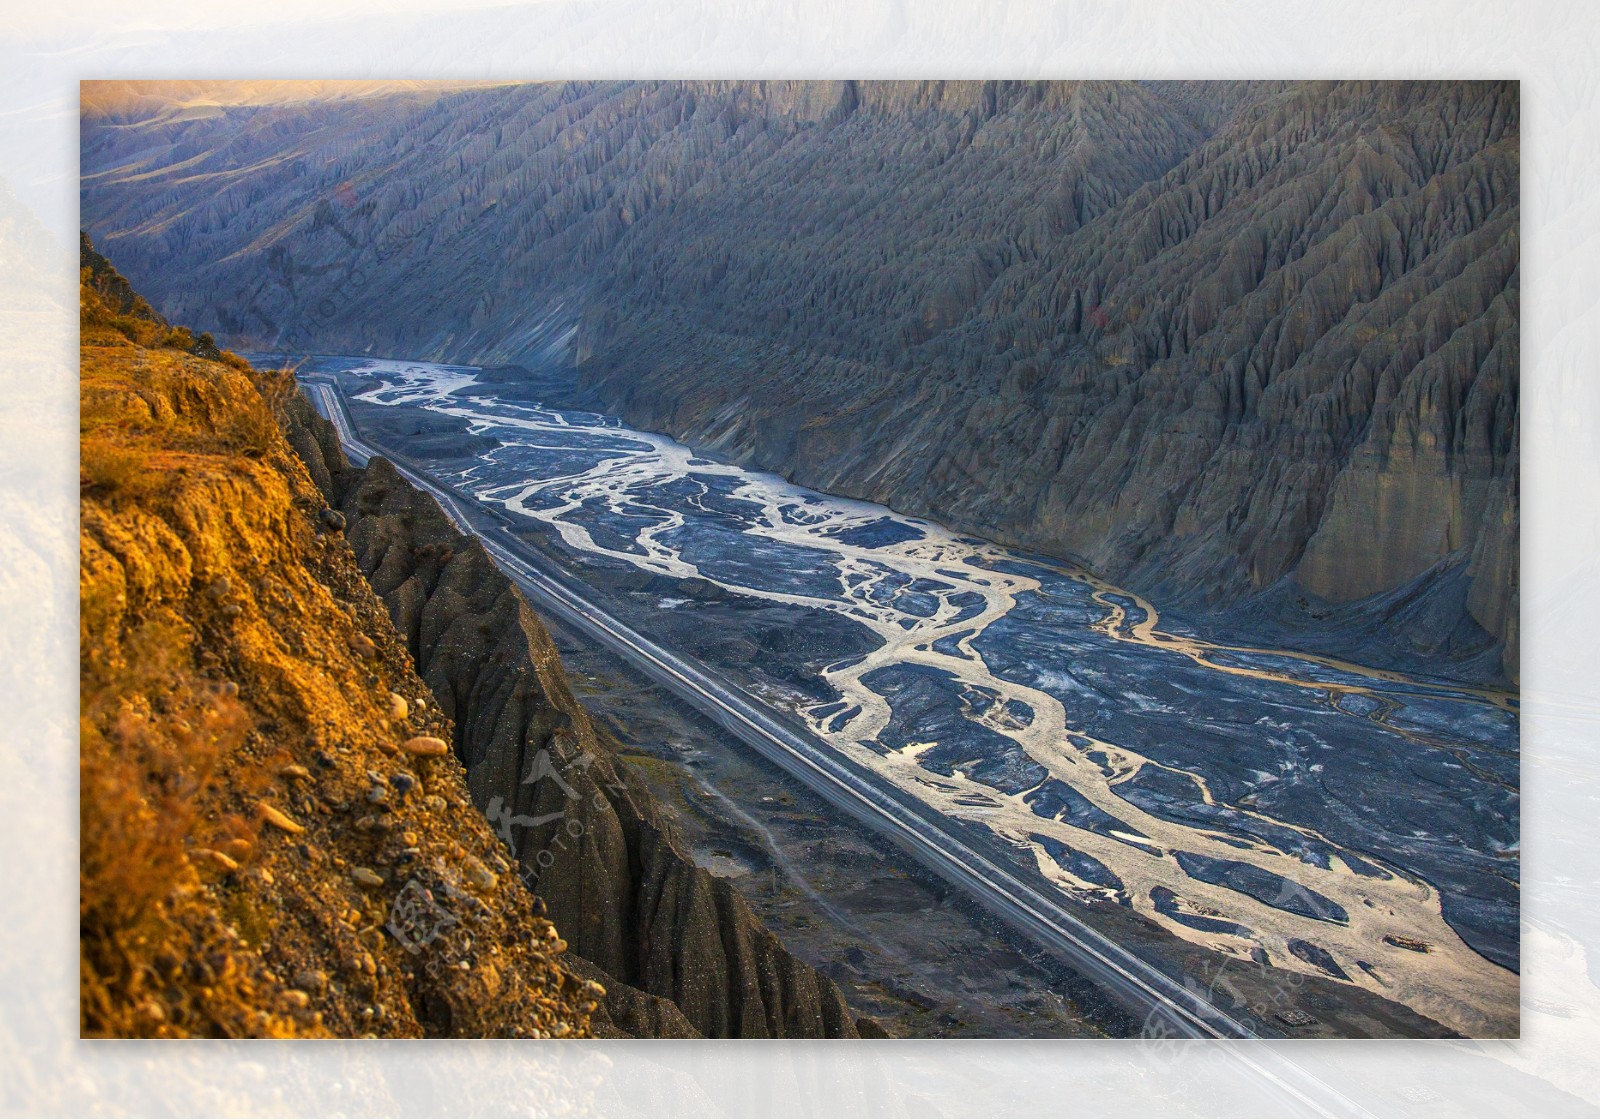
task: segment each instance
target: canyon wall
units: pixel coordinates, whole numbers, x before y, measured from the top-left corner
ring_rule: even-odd
[[[80,1031],[84,1037],[590,1037],[600,987],[565,963],[567,944],[505,859],[495,833],[470,801],[467,772],[454,758],[415,753],[409,745],[453,736],[304,466],[286,444],[278,423],[289,379],[253,373],[233,355],[203,356],[193,335],[159,320],[86,244],[81,329],[80,601]]]
[[[284,371],[262,372],[160,317],[85,239],[82,246],[82,1031],[89,1036],[131,1036],[882,1037],[876,1023],[854,1020],[836,985],[784,950],[731,887],[686,857],[663,810],[572,694],[555,647],[527,604],[482,550],[383,460],[355,470]]]
[[[1493,654],[1514,680],[1518,664],[1519,98],[1516,82],[913,82],[597,83],[579,81],[238,105],[178,100],[87,106],[83,124],[83,219],[159,306],[241,345],[473,361],[576,364],[576,399],[817,488],[871,498],[1021,547],[1080,560],[1110,577],[1196,612],[1266,599],[1300,605],[1306,621],[1353,607],[1442,670]]]
[[[465,763],[472,796],[517,857],[522,874],[570,945],[569,966],[607,989],[596,1031],[648,1037],[881,1037],[875,1023],[855,1021],[836,985],[787,952],[730,885],[693,864],[649,789],[617,756],[620,747],[574,699],[552,640],[523,597],[475,541],[458,533],[432,499],[411,486],[382,458],[359,470],[345,463],[330,426],[296,398],[292,441],[328,495],[349,520],[348,535],[361,568],[382,598],[423,679],[454,724],[454,753]]]

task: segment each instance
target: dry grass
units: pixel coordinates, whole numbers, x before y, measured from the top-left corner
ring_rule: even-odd
[[[281,369],[259,371],[250,369],[248,377],[257,392],[242,400],[229,418],[224,430],[230,450],[254,458],[262,458],[281,443],[282,433],[288,422],[288,403],[297,389],[292,370]]]
[[[162,480],[160,475],[149,470],[148,457],[136,449],[102,439],[83,441],[80,448],[80,488],[85,492],[115,504],[146,499],[159,491]]]
[[[187,853],[219,842],[205,812],[218,760],[239,747],[251,728],[248,714],[237,702],[197,674],[189,662],[189,637],[175,624],[162,621],[140,626],[113,656],[85,662],[80,715],[80,1027],[86,1036],[156,1033],[139,1021],[138,1009],[149,1004],[145,994],[160,978],[148,966],[158,956],[180,959],[191,954],[194,938],[177,917],[195,877]]]
[[[422,732],[450,736],[435,704],[398,726],[389,714],[389,691],[420,697],[427,692],[347,546],[314,527],[323,499],[279,430],[295,387],[290,370],[255,372],[201,339],[137,316],[111,316],[86,286],[80,373],[80,1031],[95,1037],[277,1037],[444,1032],[586,1034],[593,1001],[558,964],[562,943],[530,907],[519,878],[503,874],[476,910],[495,968],[419,970],[414,957],[382,933],[387,902],[348,875],[350,866],[399,868],[401,842],[418,844],[433,860],[494,862],[501,844],[483,817],[453,810],[471,803],[455,760],[436,760],[419,776],[450,811],[398,799],[389,811],[406,822],[401,837],[353,826],[337,809],[369,793],[374,766],[393,772],[395,739]],[[429,869],[441,889],[460,876],[453,862]],[[131,290],[112,288],[117,308],[138,307]]]
[[[86,930],[114,939],[150,918],[153,904],[172,893],[186,846],[199,839],[197,827],[217,759],[241,745],[250,725],[245,709],[188,665],[189,637],[173,624],[156,622],[137,629],[113,664],[88,667],[83,676],[80,825],[83,882],[79,916]]]

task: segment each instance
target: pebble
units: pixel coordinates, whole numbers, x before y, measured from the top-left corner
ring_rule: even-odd
[[[361,817],[355,824],[356,829],[364,831],[386,831],[393,827],[392,822],[386,817],[376,814]]]
[[[310,773],[306,767],[296,764],[288,764],[279,768],[277,772],[280,777],[302,780],[309,779]]]
[[[328,980],[326,974],[318,970],[307,969],[297,973],[294,979],[295,987],[309,992],[320,993],[326,988]]]
[[[243,608],[237,604],[227,604],[222,607],[220,612],[223,617],[229,619],[233,619],[239,617],[243,612]]]
[[[405,698],[394,692],[389,692],[389,710],[390,718],[397,721],[403,721],[409,717],[409,706]]]
[[[443,797],[436,794],[424,798],[423,804],[429,810],[437,813],[444,812],[447,807],[447,803]]]
[[[305,831],[304,827],[293,820],[277,809],[264,801],[256,803],[263,821],[283,831],[293,834],[301,833]]]
[[[469,855],[463,862],[463,868],[470,882],[479,889],[488,890],[496,886],[498,881],[498,876],[477,857]]]
[[[376,644],[364,634],[356,633],[349,638],[349,646],[353,653],[364,659],[371,658],[376,655],[377,649]]]
[[[369,803],[378,804],[385,802],[388,798],[388,790],[382,785],[374,783],[369,789],[366,795],[366,799]]]
[[[194,851],[195,855],[209,861],[215,866],[226,872],[236,872],[239,868],[239,864],[232,858],[222,852],[210,849],[201,848]]]
[[[376,888],[384,885],[384,879],[380,874],[366,867],[358,866],[350,870],[350,878],[359,885],[365,888]]]
[[[219,599],[226,595],[231,588],[231,583],[228,577],[223,576],[212,582],[207,589],[207,593],[213,598]]]
[[[431,736],[417,736],[405,741],[402,746],[407,753],[422,757],[436,757],[448,754],[450,749],[448,744],[444,740]]]
[[[419,713],[427,710],[427,703],[425,698],[421,697],[417,697],[415,700],[415,706]]]
[[[408,848],[413,848],[420,843],[418,834],[413,831],[407,831],[402,833],[401,840]]]
[[[390,784],[398,794],[404,796],[418,786],[418,781],[412,774],[401,772],[394,775],[390,780]]]
[[[292,1006],[298,1009],[308,1008],[311,1001],[308,992],[295,988],[283,990],[283,999]]]
[[[346,526],[346,519],[341,512],[325,507],[319,514],[319,518],[323,525],[333,532],[342,532]]]

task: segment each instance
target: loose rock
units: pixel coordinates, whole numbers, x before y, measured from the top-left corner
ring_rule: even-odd
[[[194,855],[225,872],[231,873],[239,870],[239,865],[234,859],[220,851],[204,848],[194,849]]]
[[[498,877],[492,870],[476,857],[469,855],[463,862],[463,869],[469,881],[476,887],[483,890],[489,890],[497,885]]]
[[[304,827],[271,805],[263,801],[257,803],[257,808],[264,822],[291,834],[299,834],[305,831]]]
[[[417,736],[405,741],[402,745],[404,751],[415,756],[426,757],[438,757],[448,754],[450,749],[448,744],[443,740],[432,736]]]

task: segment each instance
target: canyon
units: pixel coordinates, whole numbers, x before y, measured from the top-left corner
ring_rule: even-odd
[[[583,610],[623,620],[657,650],[685,656],[871,779],[932,809],[962,849],[992,853],[983,886],[1017,880],[1060,900],[1164,971],[1218,977],[1228,990],[1295,991],[1295,1005],[1338,1034],[1429,1033],[1384,1004],[1396,1000],[1470,1035],[1501,1033],[1514,1013],[1517,962],[1516,695],[1265,647],[1216,643],[1193,624],[1081,569],[1065,568],[869,504],[818,494],[595,414],[548,407],[502,373],[382,359],[326,358],[302,367],[328,413],[348,408],[363,438],[401,449],[410,468],[453,487],[444,500],[460,518],[463,502],[493,510],[535,563],[581,587]]]
[[[437,507],[380,462],[355,470],[284,372],[262,374],[188,330],[171,328],[84,239],[83,337],[83,1032],[92,1035],[352,1036],[853,1037],[884,1032],[851,1014],[834,983],[786,952],[732,889],[690,860],[656,800],[571,692],[559,655],[536,617],[475,543],[456,534]]]
[[[416,702],[412,729],[439,737],[471,837],[454,842],[515,898],[507,928],[551,929],[525,983],[577,995],[565,1033],[679,1038],[1138,1033],[1139,1000],[1005,915],[1018,897],[1043,900],[1129,960],[1246,1017],[1223,1032],[1303,1036],[1514,1035],[1519,970],[1519,96],[1515,82],[582,82],[84,83],[80,196],[97,344],[176,351],[186,377],[246,377],[283,435],[163,376],[143,407],[160,419],[198,407],[219,434],[276,463],[360,607],[353,616]],[[838,773],[890,823],[851,812],[696,697],[709,689]],[[510,1033],[529,1024],[481,1018],[448,989],[397,997],[400,1033]],[[948,850],[970,854],[968,890],[938,869]],[[652,676],[643,646],[681,668]],[[903,946],[944,938],[940,961]]]
[[[97,92],[83,115],[83,221],[162,311],[242,347],[563,368],[572,374],[568,399],[829,492],[865,498],[1076,563],[1178,607],[1294,631],[1307,646],[1397,666],[1425,662],[1483,681],[1518,678],[1518,96],[1515,82],[568,82],[375,92],[240,104],[213,97]]]

